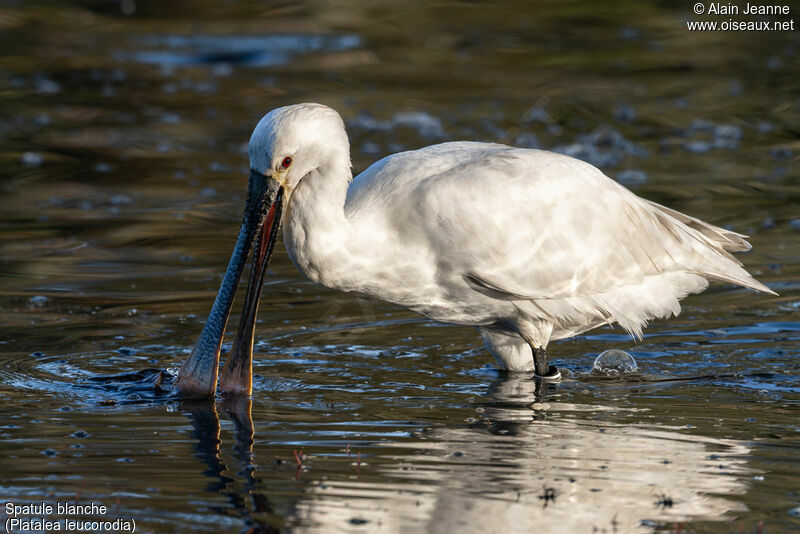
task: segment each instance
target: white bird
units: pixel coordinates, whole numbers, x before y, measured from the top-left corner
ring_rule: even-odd
[[[557,153],[478,142],[450,142],[387,156],[352,178],[348,138],[340,114],[321,104],[299,104],[274,109],[260,120],[248,144],[251,174],[243,225],[222,285],[200,339],[180,371],[177,387],[184,396],[212,396],[216,389],[219,352],[235,289],[252,240],[257,242],[250,282],[238,335],[221,380],[221,391],[231,394],[251,393],[252,338],[262,279],[283,216],[283,237],[290,259],[305,276],[325,286],[381,298],[441,322],[475,326],[500,365],[510,371],[534,371],[538,376],[558,379],[558,369],[548,364],[546,350],[549,341],[567,338],[605,324],[618,324],[636,338],[649,320],[679,314],[681,298],[703,291],[712,279],[775,294],[748,273],[730,253],[751,249],[744,235],[723,229],[638,197],[588,163]]]

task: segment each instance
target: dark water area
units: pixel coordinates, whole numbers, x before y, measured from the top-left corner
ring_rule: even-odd
[[[691,7],[662,2],[402,3],[354,2],[47,2],[2,0],[0,6],[0,499],[4,503],[96,503],[109,507],[102,519],[133,518],[138,532],[791,532],[800,526],[800,32],[690,32]],[[680,317],[651,324],[640,342],[611,327],[550,345],[551,358],[567,375],[561,383],[542,386],[532,376],[499,372],[474,329],[438,324],[389,304],[316,286],[297,272],[279,243],[267,277],[257,326],[253,401],[181,402],[171,394],[174,375],[202,328],[225,268],[241,218],[248,173],[246,143],[257,120],[271,108],[308,100],[336,107],[347,123],[356,172],[389,153],[449,140],[471,139],[550,149],[585,159],[645,198],[750,236],[753,250],[739,256],[747,269],[781,295],[767,296],[718,284],[684,301]],[[632,353],[641,372],[628,378],[598,378],[590,374],[596,354],[615,347]]]

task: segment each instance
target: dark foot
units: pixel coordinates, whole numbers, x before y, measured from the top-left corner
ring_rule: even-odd
[[[544,376],[548,374],[549,368],[548,359],[547,354],[545,349],[541,348],[532,348],[533,354],[535,373],[540,376]]]
[[[535,372],[535,376],[544,380],[551,381],[557,381],[561,379],[560,371],[554,366],[549,365],[546,350],[541,348],[533,348],[533,353]]]

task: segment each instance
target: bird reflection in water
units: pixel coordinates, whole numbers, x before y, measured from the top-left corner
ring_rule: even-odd
[[[369,484],[348,472],[323,469],[324,455],[317,455],[322,478],[313,471],[291,503],[292,531],[302,533],[326,529],[351,531],[355,525],[383,526],[378,530],[476,533],[493,531],[588,532],[595,528],[624,531],[649,531],[693,519],[722,520],[743,507],[733,496],[747,492],[749,445],[745,442],[687,432],[685,428],[666,425],[639,413],[647,409],[599,403],[590,396],[581,404],[582,395],[562,385],[558,387],[524,373],[503,373],[490,384],[483,399],[470,406],[478,417],[443,422],[399,440],[371,444],[373,456],[383,458],[372,462]],[[214,399],[179,404],[193,425],[193,453],[205,466],[209,492],[226,496],[231,505],[210,506],[219,517],[237,517],[245,524],[243,532],[278,532],[284,524],[282,513],[259,489],[271,481],[258,479],[254,457],[254,434],[250,398],[221,400],[220,407],[234,425],[233,453],[239,471],[231,470],[223,458],[220,436],[221,425]],[[176,400],[169,395],[169,378],[156,371],[96,378],[83,385],[120,394],[126,403]],[[609,377],[582,377],[582,381],[610,381]],[[328,459],[334,467],[338,461],[334,455]]]
[[[646,409],[581,401],[579,392],[552,391],[532,374],[502,374],[472,407],[476,415],[463,423],[436,424],[412,436],[417,439],[376,444],[376,455],[395,460],[388,464],[372,463],[381,481],[369,484],[343,478],[312,482],[296,508],[300,524],[294,532],[312,532],[320,528],[347,531],[354,517],[368,525],[383,525],[381,531],[456,532],[463,534],[491,532],[648,532],[695,519],[724,520],[728,513],[742,510],[742,505],[733,497],[747,490],[749,446],[744,442],[689,433],[683,428],[661,424],[648,418]]]
[[[206,490],[227,496],[235,514],[245,521],[245,533],[279,533],[280,529],[254,516],[273,516],[274,510],[268,498],[256,490],[260,481],[256,475],[256,466],[253,460],[254,430],[251,412],[252,402],[249,398],[225,399],[222,403],[222,408],[227,417],[233,422],[235,443],[233,447],[233,456],[241,467],[236,474],[244,480],[244,491],[237,489],[237,480],[230,476],[231,470],[222,458],[220,433],[221,425],[214,400],[205,400],[201,402],[184,402],[181,407],[187,412],[193,428],[192,434],[195,442],[192,448],[195,454],[208,468],[202,473],[213,479]],[[230,515],[230,508],[212,507],[219,515]]]

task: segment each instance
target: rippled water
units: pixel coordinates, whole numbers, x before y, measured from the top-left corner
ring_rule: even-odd
[[[687,33],[688,10],[647,2],[623,2],[611,7],[581,2],[480,4],[288,3],[265,8],[261,3],[21,2],[0,1],[0,211],[0,495],[4,502],[98,502],[111,508],[106,517],[134,518],[139,532],[208,531],[489,532],[790,531],[800,526],[800,214],[798,33]],[[384,154],[446,140],[477,139],[553,149],[589,160],[642,196],[752,236],[753,251],[740,257],[747,268],[781,295],[769,297],[718,285],[686,300],[680,318],[654,323],[638,344],[612,328],[551,345],[551,358],[570,375],[561,383],[538,389],[531,376],[499,373],[473,329],[436,324],[391,305],[322,288],[302,279],[279,245],[265,287],[258,324],[253,403],[182,403],[171,397],[172,373],[189,352],[208,312],[238,229],[247,177],[246,142],[257,119],[272,107],[299,101],[319,101],[336,107],[347,121],[357,171]],[[635,355],[640,373],[621,380],[590,375],[596,354],[616,347]]]

